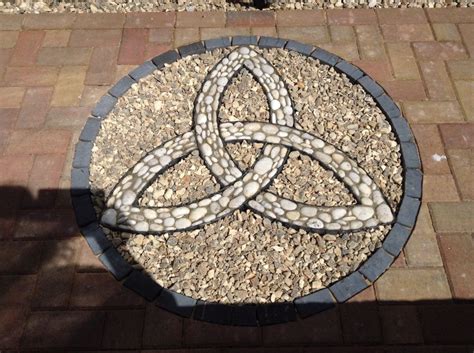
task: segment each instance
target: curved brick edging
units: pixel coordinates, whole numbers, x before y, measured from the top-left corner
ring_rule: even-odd
[[[287,322],[310,316],[330,308],[347,300],[372,284],[381,274],[385,272],[399,254],[407,241],[414,227],[421,203],[422,177],[420,158],[411,129],[395,103],[377,83],[357,67],[322,49],[294,41],[271,37],[238,36],[212,39],[187,45],[164,53],[143,64],[118,81],[100,100],[85,125],[76,146],[71,177],[71,197],[77,221],[81,231],[93,252],[118,281],[123,281],[123,285],[163,308],[181,316],[221,324],[245,326],[267,325]],[[292,302],[261,304],[224,304],[204,302],[163,288],[142,272],[132,268],[112,245],[99,225],[92,201],[89,185],[89,167],[93,144],[101,125],[101,121],[113,108],[118,100],[132,85],[155,70],[186,56],[232,45],[254,45],[263,48],[284,48],[312,57],[346,75],[355,83],[360,84],[374,99],[394,129],[401,147],[402,161],[404,168],[404,194],[393,227],[384,240],[382,246],[356,271],[326,288],[296,299]]]

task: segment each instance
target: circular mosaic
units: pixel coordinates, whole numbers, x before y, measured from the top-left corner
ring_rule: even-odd
[[[78,222],[93,251],[110,271],[127,286],[166,309],[184,316],[223,324],[262,325],[288,321],[315,314],[349,298],[365,288],[387,269],[404,246],[415,223],[420,202],[422,177],[419,156],[409,127],[398,108],[379,85],[358,68],[321,49],[291,41],[267,37],[235,37],[215,39],[193,44],[165,53],[142,65],[120,80],[96,106],[81,135],[73,164],[72,179],[73,202]]]

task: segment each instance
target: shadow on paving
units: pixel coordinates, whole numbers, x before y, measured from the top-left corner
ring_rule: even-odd
[[[141,351],[151,349],[158,352],[240,352],[244,353],[343,352],[375,352],[400,353],[407,352],[472,353],[474,346],[474,300],[383,301],[361,300],[340,304],[313,316],[288,323],[257,327],[220,325],[181,317],[159,307],[156,300],[150,302],[125,287],[101,266],[79,234],[70,204],[70,190],[41,190],[34,198],[25,187],[0,187],[0,332],[0,351],[91,351],[108,350]],[[183,307],[181,303],[174,303],[181,312],[193,312],[192,308]],[[84,258],[90,262],[84,265]]]

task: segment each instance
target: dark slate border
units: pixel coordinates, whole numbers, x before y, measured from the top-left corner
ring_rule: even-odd
[[[191,44],[164,53],[142,64],[120,80],[102,97],[84,126],[76,146],[71,175],[71,190],[72,202],[78,224],[82,233],[93,252],[116,279],[123,280],[124,285],[160,307],[184,317],[220,324],[243,326],[269,325],[286,322],[308,317],[333,307],[338,303],[345,301],[366,288],[388,269],[395,257],[399,255],[413,230],[420,207],[422,191],[422,179],[421,162],[411,129],[397,106],[380,85],[358,68],[337,56],[322,49],[295,41],[271,37],[238,36],[217,38]],[[402,161],[405,169],[404,194],[396,218],[396,222],[378,250],[357,270],[329,287],[295,299],[293,302],[261,304],[228,305],[197,300],[162,287],[142,272],[132,268],[112,245],[100,226],[92,203],[89,182],[89,167],[93,143],[100,129],[101,121],[114,107],[118,99],[135,83],[159,69],[186,56],[233,45],[257,45],[262,48],[285,48],[313,58],[345,74],[372,96],[392,126],[401,146]]]

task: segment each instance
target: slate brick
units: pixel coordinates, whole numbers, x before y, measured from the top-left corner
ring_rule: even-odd
[[[158,285],[155,281],[148,276],[141,272],[135,270],[127,277],[124,283],[124,286],[134,291],[142,296],[149,301],[154,300],[158,296],[162,289],[162,287]]]
[[[103,264],[113,275],[117,280],[120,280],[127,276],[132,270],[132,268],[123,258],[118,251],[114,248],[108,248],[104,253],[100,255],[99,259]]]
[[[379,248],[376,252],[372,254],[366,262],[360,267],[359,272],[363,274],[366,278],[373,282],[384,272],[386,271],[393,261],[393,257],[382,248]]]
[[[157,300],[158,305],[162,308],[184,317],[190,317],[194,309],[197,300],[183,295],[167,289],[163,288]]]
[[[303,318],[310,316],[331,308],[335,306],[335,301],[331,293],[328,289],[322,289],[308,295],[297,298],[294,302],[298,313]]]
[[[336,298],[338,302],[343,302],[350,298],[364,289],[368,287],[368,285],[365,280],[361,274],[357,272],[353,272],[353,273],[329,287],[329,289]]]
[[[257,317],[260,325],[271,325],[275,324],[284,323],[296,320],[296,314],[295,307],[293,303],[268,303],[270,304],[257,305]]]

